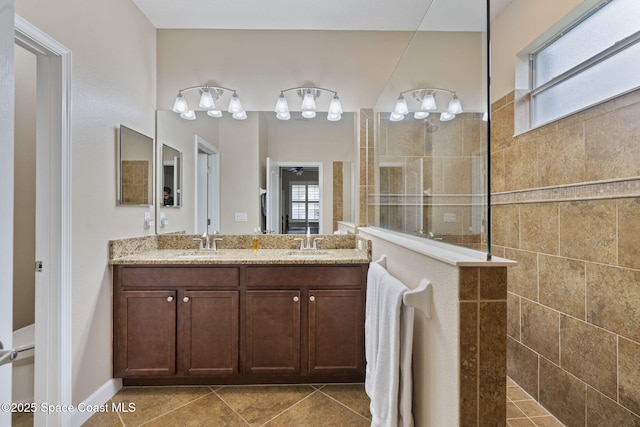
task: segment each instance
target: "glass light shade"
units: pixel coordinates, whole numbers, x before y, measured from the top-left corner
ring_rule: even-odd
[[[228,110],[228,112],[234,114],[243,111],[242,105],[240,100],[236,93],[237,92],[234,92],[229,103]]]
[[[314,110],[316,109],[316,106],[315,99],[310,89],[307,89],[302,101],[301,108],[303,111]]]
[[[333,113],[329,112],[327,115],[327,120],[330,121],[337,121],[341,120],[341,114]]]
[[[289,113],[289,110],[288,103],[284,95],[285,94],[281,92],[281,93],[277,100],[274,111],[275,112],[279,114]]]
[[[442,112],[440,116],[440,121],[444,122],[447,121],[453,120],[456,117],[455,114],[452,114],[448,112]]]
[[[335,94],[330,103],[328,113],[334,115],[341,115],[343,112],[341,104],[339,97]]]
[[[403,115],[408,114],[409,110],[408,109],[407,103],[403,95],[401,94],[398,98],[395,104],[393,112],[397,114]]]
[[[208,89],[204,90],[203,90],[200,98],[199,105],[200,108],[209,110],[215,108],[214,100],[212,95],[210,91]]]
[[[247,116],[246,111],[243,110],[232,114],[232,117],[237,120],[243,120],[247,119]]]
[[[222,111],[218,110],[209,110],[208,112],[207,110],[207,115],[212,116],[210,117],[215,117],[217,118],[222,117]]]
[[[289,120],[290,118],[291,117],[289,112],[285,112],[287,113],[278,113],[276,114],[276,118],[280,120]]]
[[[194,111],[195,110],[187,110],[187,111],[180,113],[180,117],[187,120],[194,120],[196,119],[196,115]]]
[[[316,112],[312,110],[305,110],[307,111],[302,111],[301,115],[305,118],[309,118],[307,119],[313,118],[316,116]]]
[[[450,101],[448,107],[447,112],[451,114],[459,114],[463,112],[462,107],[459,98],[455,95],[454,94]]]
[[[414,118],[417,119],[423,119],[429,116],[430,113],[426,111],[418,111],[414,112]]]
[[[173,112],[178,113],[183,113],[187,111],[188,111],[188,106],[186,100],[180,91],[174,102],[173,111]]]
[[[401,121],[404,119],[404,114],[399,114],[395,112],[392,112],[390,115],[390,121],[394,122]]]
[[[436,103],[433,94],[429,93],[424,96],[424,97],[421,103],[420,110],[435,110],[436,108]]]

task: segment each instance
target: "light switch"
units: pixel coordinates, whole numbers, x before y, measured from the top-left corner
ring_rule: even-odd
[[[248,218],[247,213],[239,212],[241,213],[236,212],[235,215],[235,221],[238,222],[247,222],[248,220]]]

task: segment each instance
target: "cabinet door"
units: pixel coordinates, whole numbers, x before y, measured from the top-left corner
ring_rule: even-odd
[[[343,373],[364,374],[364,333],[363,298],[361,290],[309,290],[309,373],[314,374]]]
[[[161,376],[174,375],[176,370],[176,291],[121,291],[118,297],[115,313],[114,344],[114,377],[153,376]]]
[[[183,361],[183,374],[188,375],[202,375],[211,376],[236,374],[238,370],[239,332],[239,291],[185,291],[180,294],[180,299],[178,303],[180,318],[179,326]]]
[[[246,291],[246,356],[245,363],[250,374],[280,374],[291,375],[300,373],[300,292],[296,290],[283,290],[263,291]]]

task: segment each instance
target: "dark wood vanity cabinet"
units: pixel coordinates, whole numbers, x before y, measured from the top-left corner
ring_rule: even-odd
[[[338,375],[350,375],[355,378],[364,375],[364,306],[366,267],[358,266],[304,266],[295,265],[272,267],[247,267],[246,282],[246,303],[245,364],[249,372],[256,375],[268,375],[273,374],[329,377]]]
[[[367,265],[308,265],[160,266],[114,265],[114,376],[125,378],[125,384],[193,384],[207,382],[222,384],[331,381],[361,381],[364,375],[364,305]]]

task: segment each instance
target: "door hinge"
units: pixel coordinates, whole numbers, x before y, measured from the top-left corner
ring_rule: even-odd
[[[43,262],[41,261],[36,261],[35,264],[35,272],[42,272],[43,270]]]
[[[207,225],[210,226],[211,224],[211,219],[209,218],[207,218]]]

